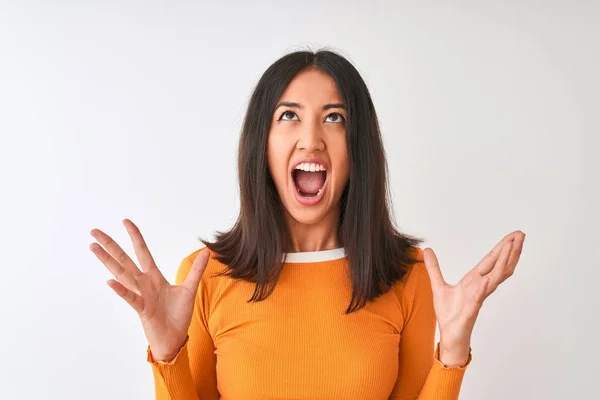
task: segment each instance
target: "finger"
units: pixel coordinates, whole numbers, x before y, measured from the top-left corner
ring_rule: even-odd
[[[132,291],[128,289],[119,282],[115,280],[111,279],[107,283],[111,289],[127,302],[139,315],[143,311],[144,307],[144,303],[143,298]]]
[[[143,237],[139,229],[130,219],[125,219],[122,221],[133,243],[135,252],[139,262],[143,271],[147,272],[151,271],[155,272],[157,271],[160,273],[151,254]]]
[[[94,242],[90,244],[90,249],[96,256],[114,276],[130,290],[138,291],[138,287],[136,279],[131,272],[126,269],[119,263],[109,254],[99,244]]]
[[[516,237],[514,241],[512,251],[507,262],[507,266],[510,270],[512,275],[520,258],[522,251],[524,243],[525,238],[525,234],[522,233]]]
[[[186,278],[182,284],[184,287],[194,293],[197,293],[199,283],[208,262],[210,255],[210,251],[207,249],[201,251],[196,257],[194,261],[191,269]]]
[[[134,262],[127,254],[110,236],[98,229],[92,229],[90,233],[106,250],[110,256],[120,264],[124,268],[128,271],[134,276],[137,276],[141,274],[141,272],[138,268]]]
[[[446,283],[441,272],[438,261],[433,249],[429,248],[425,248],[423,251],[424,262],[431,281],[432,289],[434,292],[442,288]]]
[[[510,271],[507,267],[508,260],[512,250],[513,246],[513,242],[509,242],[503,247],[497,262],[492,270],[489,274],[490,282],[487,289],[488,295],[494,292],[499,285],[511,275]]]
[[[477,264],[475,268],[479,273],[481,275],[486,275],[493,269],[496,262],[498,258],[505,243],[513,241],[520,231],[515,231],[508,234]]]

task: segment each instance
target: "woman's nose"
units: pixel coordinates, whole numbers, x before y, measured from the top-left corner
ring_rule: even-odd
[[[322,135],[321,125],[316,123],[312,123],[306,125],[304,129],[299,130],[299,135],[297,143],[297,149],[307,151],[307,152],[320,151],[324,150],[325,146]]]

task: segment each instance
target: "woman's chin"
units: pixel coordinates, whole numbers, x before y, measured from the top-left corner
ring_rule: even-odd
[[[288,212],[295,221],[301,224],[306,225],[313,225],[318,223],[323,220],[327,213],[327,209],[321,204],[309,208],[303,207],[302,209],[298,209],[298,207],[294,207],[294,209],[288,209]]]

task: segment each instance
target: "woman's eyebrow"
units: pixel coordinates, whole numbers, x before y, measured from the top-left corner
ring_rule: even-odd
[[[337,108],[346,109],[346,107],[341,103],[336,103],[332,104],[327,104],[323,106],[323,110],[327,110],[333,108]]]
[[[304,107],[300,104],[295,102],[282,102],[278,103],[275,109],[276,110],[280,107],[284,106],[285,107],[298,108],[302,109]],[[327,109],[337,108],[346,109],[346,107],[341,103],[334,103],[330,104],[327,104],[323,106],[323,110],[329,110]]]
[[[291,102],[281,102],[276,106],[275,110],[279,109],[278,108],[283,106],[288,107],[299,108],[303,108],[299,103]]]

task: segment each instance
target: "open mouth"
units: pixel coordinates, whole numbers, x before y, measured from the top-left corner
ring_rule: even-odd
[[[301,163],[296,166],[292,172],[292,176],[295,188],[296,198],[303,204],[309,205],[314,204],[319,201],[323,194],[325,185],[327,181],[327,170],[321,163]]]

